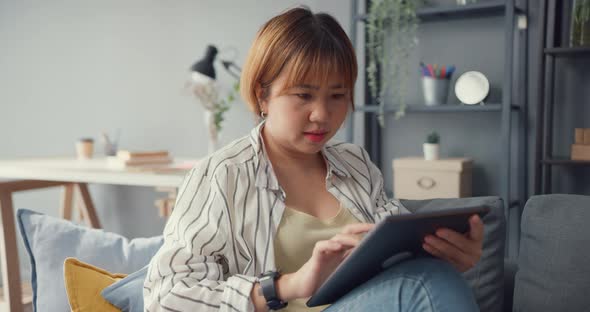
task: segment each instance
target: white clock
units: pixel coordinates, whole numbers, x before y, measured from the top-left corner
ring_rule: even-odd
[[[464,104],[472,105],[477,104],[483,104],[483,100],[487,97],[490,88],[488,80],[485,75],[480,72],[476,71],[469,71],[462,74],[457,80],[455,84],[455,93],[458,99]]]

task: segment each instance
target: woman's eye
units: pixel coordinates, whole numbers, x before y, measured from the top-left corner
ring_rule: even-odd
[[[299,94],[294,94],[301,99],[306,100],[310,100],[312,98],[311,94],[301,93]]]
[[[334,94],[331,96],[335,99],[342,99],[347,95],[343,94]]]

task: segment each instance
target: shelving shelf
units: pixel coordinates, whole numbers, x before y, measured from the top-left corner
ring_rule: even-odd
[[[573,160],[563,157],[561,158],[557,158],[545,159],[541,161],[543,164],[547,165],[568,166],[590,166],[590,161],[577,160]]]
[[[424,22],[427,21],[450,19],[471,18],[487,16],[500,16],[504,14],[507,6],[507,2],[502,0],[496,0],[492,1],[488,1],[466,5],[459,6],[457,5],[446,5],[422,8],[417,10],[416,14],[419,19]],[[358,21],[366,22],[367,18],[367,14],[361,14],[356,17],[357,22]],[[517,13],[521,13],[525,12],[525,9],[515,5],[514,8]]]
[[[569,2],[557,0],[542,0],[539,20],[542,26],[539,34],[540,38],[539,43],[538,83],[539,84],[536,123],[537,127],[536,140],[534,183],[534,194],[548,194],[553,193],[553,173],[564,168],[581,168],[590,166],[590,161],[573,160],[562,154],[555,155],[554,144],[554,111],[557,106],[555,97],[556,79],[556,73],[560,64],[557,60],[567,58],[573,62],[583,58],[590,57],[590,47],[572,47],[564,46],[568,40],[567,35],[568,31],[564,31],[561,27],[568,22],[566,17],[570,11]]]
[[[511,207],[521,208],[527,194],[527,168],[526,164],[528,156],[526,147],[527,131],[527,92],[520,92],[515,95],[514,90],[526,90],[527,84],[526,44],[528,37],[526,23],[520,23],[520,19],[527,19],[528,0],[508,0],[487,0],[465,5],[447,5],[419,8],[416,13],[420,23],[437,22],[466,19],[478,20],[483,17],[503,18],[503,23],[499,25],[504,31],[504,46],[502,51],[504,55],[502,83],[502,95],[499,102],[482,105],[471,105],[449,104],[437,106],[427,106],[422,103],[408,103],[405,113],[438,114],[445,113],[468,114],[476,112],[496,113],[500,116],[498,136],[499,142],[499,192],[505,203],[505,216],[509,219]],[[365,103],[355,107],[355,114],[365,114],[365,147],[378,167],[382,168],[381,152],[382,144],[382,130],[376,123],[375,115],[381,110],[371,99],[367,98]],[[359,14],[358,0],[351,0],[352,10],[350,35],[353,46],[357,47],[356,39],[359,25],[365,25],[368,19],[367,14]],[[507,255],[511,257],[517,254],[519,229],[515,229],[515,234],[507,246]],[[348,118],[346,128],[346,139],[351,142],[354,135],[354,118]],[[384,114],[390,119],[397,110],[398,104],[385,102]],[[519,124],[517,132],[513,126],[515,120]],[[519,171],[516,178],[511,174],[514,170]],[[516,139],[518,149],[511,146]],[[365,92],[368,87],[365,81]],[[519,224],[518,219],[514,224]],[[518,74],[518,80],[514,77]],[[515,189],[520,190],[516,194]]]
[[[547,55],[552,55],[557,57],[578,56],[586,56],[590,57],[590,47],[557,47],[553,48],[545,48],[543,52]]]
[[[406,106],[406,113],[456,113],[479,112],[502,112],[502,104],[469,105],[457,104],[449,104],[434,106],[429,106],[418,104],[410,104]],[[365,106],[355,106],[355,113],[375,113],[379,112],[379,107],[375,105],[367,105]],[[397,112],[397,107],[388,106],[384,109],[384,113],[389,114]],[[516,105],[512,105],[511,108],[514,111],[519,111],[520,107]]]

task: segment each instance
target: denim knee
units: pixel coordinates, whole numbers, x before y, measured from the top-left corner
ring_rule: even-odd
[[[398,263],[375,278],[380,279],[398,279],[402,277],[400,290],[416,294],[420,294],[426,298],[413,298],[413,301],[419,302],[428,301],[431,308],[424,311],[479,311],[473,292],[469,285],[460,272],[447,262],[436,258],[418,258]],[[412,299],[412,296],[405,295],[400,298]],[[407,311],[415,311],[413,308]],[[417,311],[423,311],[422,308]],[[406,302],[411,306],[410,302]]]
[[[425,311],[455,311],[459,312],[466,311],[478,311],[472,291],[460,274],[449,264],[441,260],[428,258],[420,258],[401,262],[386,270],[364,284],[358,287],[329,307],[326,311]]]

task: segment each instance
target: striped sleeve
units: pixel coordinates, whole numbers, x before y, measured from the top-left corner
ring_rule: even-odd
[[[384,182],[382,172],[371,160],[367,152],[361,146],[361,156],[366,165],[372,181],[371,190],[371,200],[373,204],[373,213],[375,217],[375,221],[378,222],[388,216],[400,214],[410,213],[410,211],[402,205],[400,201],[396,199],[389,199],[384,188]]]
[[[219,186],[224,184],[207,175],[209,164],[197,165],[187,176],[180,189],[174,209],[164,229],[164,244],[150,262],[148,273],[145,280],[143,293],[145,311],[255,311],[249,296],[255,280],[255,277],[236,274],[225,279],[224,275],[228,269],[223,267],[227,262],[226,256],[229,252],[230,239],[227,203]]]

